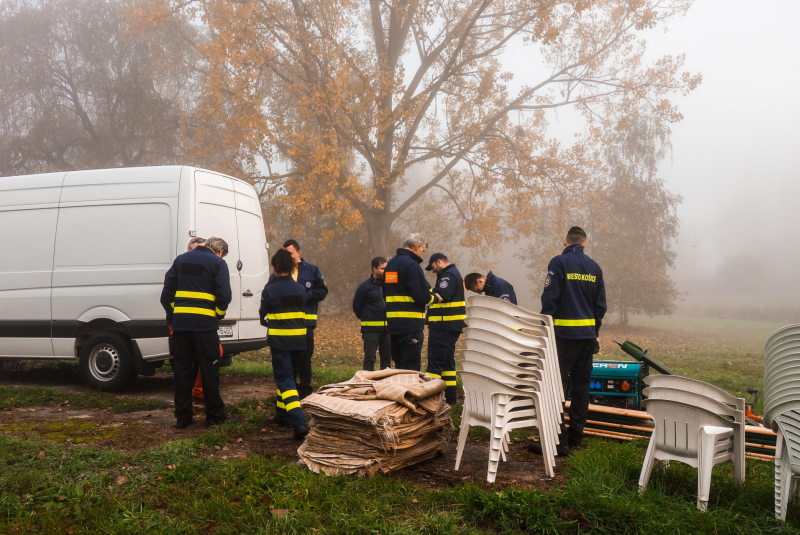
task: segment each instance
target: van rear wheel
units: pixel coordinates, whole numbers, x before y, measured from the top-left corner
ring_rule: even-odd
[[[134,376],[133,364],[129,346],[122,338],[113,333],[105,332],[93,335],[82,345],[79,357],[81,374],[85,382],[92,388],[102,391],[114,391],[122,389]]]

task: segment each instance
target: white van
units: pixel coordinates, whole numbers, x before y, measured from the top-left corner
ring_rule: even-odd
[[[100,390],[117,390],[138,375],[152,375],[169,355],[168,330],[159,300],[165,275],[176,256],[186,251],[191,236],[223,238],[229,245],[228,261],[233,297],[225,319],[220,322],[220,338],[226,356],[266,347],[266,329],[259,324],[258,310],[262,290],[268,279],[268,252],[259,199],[252,185],[225,175],[186,166],[152,167],[78,171],[0,178],[0,347],[0,359],[79,359],[82,376],[89,385]]]

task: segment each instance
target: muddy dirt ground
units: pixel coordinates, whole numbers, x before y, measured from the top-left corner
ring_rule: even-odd
[[[108,448],[134,454],[171,441],[194,437],[206,431],[202,423],[202,407],[197,406],[199,423],[184,430],[175,430],[175,420],[171,409],[123,413],[61,405],[20,408],[0,411],[0,432],[21,436],[36,433],[45,441],[69,443],[74,447]],[[495,485],[487,485],[488,444],[487,440],[467,442],[459,471],[454,470],[457,441],[456,432],[448,432],[442,455],[394,473],[392,477],[413,480],[426,488],[435,489],[472,481],[496,488],[514,487],[547,489],[563,482],[562,462],[558,457],[555,478],[548,478],[544,471],[542,458],[526,452],[527,443],[511,443],[507,462],[500,464]],[[291,430],[268,424],[254,432],[230,437],[226,445],[206,448],[201,455],[213,459],[235,459],[253,455],[285,458],[290,461],[299,460],[296,452],[299,442],[293,440]],[[66,401],[71,393],[87,391],[76,368],[64,366],[57,367],[27,366],[16,369],[4,369],[0,375],[0,385],[46,387],[64,395]],[[249,400],[264,400],[275,395],[275,385],[270,376],[258,378],[223,374],[221,378],[221,391],[226,404],[233,405]],[[124,398],[152,399],[172,404],[173,394],[172,373],[163,369],[153,377],[139,377],[133,387],[118,395]],[[268,416],[272,408],[265,400],[264,407]]]

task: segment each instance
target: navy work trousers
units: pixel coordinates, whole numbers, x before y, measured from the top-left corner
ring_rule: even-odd
[[[421,365],[421,351],[424,339],[424,332],[421,330],[416,332],[408,333],[397,335],[390,335],[391,345],[391,353],[397,369],[402,369],[420,371]]]
[[[175,397],[175,417],[179,423],[189,423],[192,419],[192,389],[196,379],[197,369],[201,372],[203,391],[206,406],[205,411],[207,423],[213,424],[225,421],[225,406],[219,392],[220,345],[217,331],[198,332],[176,331],[173,334],[173,356],[172,363],[174,375]]]
[[[374,367],[376,360],[376,352],[380,354],[380,365],[379,369],[392,368],[391,344],[388,332],[372,331],[362,332],[362,337],[364,344],[364,349],[363,370],[368,371],[374,371]]]
[[[275,420],[288,423],[295,429],[306,424],[305,418],[300,405],[300,400],[293,373],[292,363],[304,350],[289,351],[271,348],[273,372],[277,389],[276,412]]]
[[[456,378],[456,371],[454,354],[457,341],[461,334],[461,331],[439,330],[435,330],[429,329],[428,352],[427,350],[428,361],[426,371],[428,375],[438,377],[445,381],[446,385],[445,394],[445,400],[450,405],[455,405],[457,397]]]
[[[312,377],[312,358],[314,350],[314,326],[308,326],[306,337],[306,350],[292,351],[291,364],[295,380],[297,384],[296,389],[298,390],[301,400],[314,392],[311,385]]]
[[[588,415],[589,397],[593,356],[592,352],[596,339],[567,339],[556,337],[556,343],[562,384],[566,387],[571,378],[571,392],[565,392],[565,397],[571,400],[569,412],[570,424],[568,431],[563,421],[561,425],[560,441],[562,445],[567,444],[573,447],[580,445],[583,438],[583,431]]]

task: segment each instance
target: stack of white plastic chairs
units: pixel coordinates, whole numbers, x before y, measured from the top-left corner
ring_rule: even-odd
[[[769,337],[765,346],[764,393],[764,406],[762,423],[777,433],[777,440],[775,458],[775,517],[781,520],[785,520],[789,502],[795,493],[800,475],[800,325],[789,325],[778,330]]]
[[[470,426],[482,426],[490,430],[490,448],[487,481],[494,482],[500,458],[505,462],[508,449],[508,432],[514,428],[533,427],[538,428],[547,476],[553,476],[562,404],[564,400],[553,331],[552,317],[535,313],[500,299],[480,295],[467,298],[464,360],[460,363],[464,371],[457,372],[462,381],[465,398],[462,414],[455,470],[459,468]]]
[[[745,401],[707,383],[683,377],[670,375],[654,375],[644,378],[648,386],[642,392],[647,398],[643,403],[645,410],[653,419],[654,425],[639,481],[640,493],[646,489],[654,463],[658,460],[668,466],[670,460],[679,461],[698,469],[697,508],[706,512],[709,497],[712,469],[717,464],[730,461],[734,466],[734,477],[739,484],[743,481],[745,464]]]

